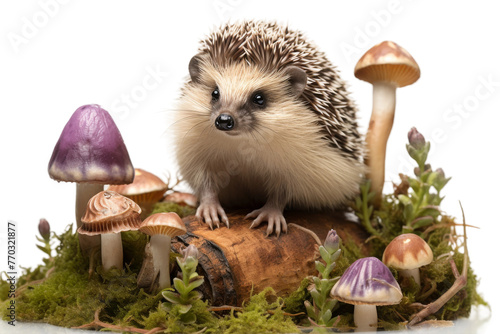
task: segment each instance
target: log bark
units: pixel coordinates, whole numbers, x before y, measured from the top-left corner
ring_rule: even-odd
[[[253,294],[257,293],[269,286],[275,290],[278,296],[286,296],[297,289],[303,279],[308,276],[317,274],[314,262],[319,258],[318,245],[312,235],[294,226],[289,226],[288,232],[277,238],[274,234],[269,237],[265,236],[267,224],[262,224],[256,229],[248,229],[252,221],[243,219],[247,212],[229,212],[230,229],[223,227],[212,230],[204,223],[198,222],[195,216],[184,217],[188,233],[177,238],[180,242],[173,243],[172,247],[177,252],[189,244],[193,244],[200,250],[201,256],[198,267],[198,274],[204,276],[205,282],[201,287],[201,292],[214,306],[223,305],[239,306]],[[359,245],[363,253],[368,254],[364,242],[368,236],[359,224],[349,219],[341,212],[312,212],[291,211],[284,214],[288,224],[296,224],[311,230],[323,241],[330,229],[335,229],[343,240],[351,238]]]

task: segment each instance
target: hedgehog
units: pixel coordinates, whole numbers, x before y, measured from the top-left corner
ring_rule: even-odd
[[[363,146],[357,127],[356,108],[337,70],[321,51],[300,33],[275,22],[245,21],[223,25],[203,39],[197,53],[189,62],[189,77],[181,90],[175,123],[175,151],[180,174],[196,194],[199,200],[196,217],[213,228],[222,222],[229,227],[229,221],[225,210],[229,208],[244,208],[253,210],[244,219],[252,218],[251,228],[267,222],[267,234],[287,232],[287,224],[284,215],[284,209],[334,209],[342,206],[357,193],[364,173],[362,160]]]

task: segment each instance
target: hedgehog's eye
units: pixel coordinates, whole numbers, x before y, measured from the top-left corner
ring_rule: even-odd
[[[253,103],[257,104],[259,106],[264,106],[265,102],[265,99],[262,93],[256,93],[253,97]]]
[[[218,88],[216,88],[212,93],[212,101],[218,101],[220,97],[220,92]]]

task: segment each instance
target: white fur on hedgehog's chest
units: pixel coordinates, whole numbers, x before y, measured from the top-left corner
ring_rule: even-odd
[[[288,204],[298,207],[312,208],[331,207],[337,205],[357,190],[360,174],[359,166],[351,160],[347,159],[321,139],[304,136],[299,137],[279,136],[257,143],[250,140],[246,141],[225,135],[224,139],[204,152],[206,167],[206,172],[214,175],[218,183],[219,198],[223,204],[232,205],[240,201],[246,202],[247,198],[260,198],[263,202],[275,192],[286,195]]]

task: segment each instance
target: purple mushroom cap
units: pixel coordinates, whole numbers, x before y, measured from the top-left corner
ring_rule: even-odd
[[[56,145],[49,163],[48,169],[50,177],[58,181],[64,181],[103,184],[121,184],[132,183],[134,176],[134,170],[126,147],[119,131],[110,114],[96,104],[82,106],[75,111],[64,128]]]
[[[402,293],[399,285],[390,271],[380,260],[374,257],[368,257],[356,260],[344,273],[339,280],[331,290],[331,296],[343,302],[353,304],[390,305],[399,303],[402,298]]]

